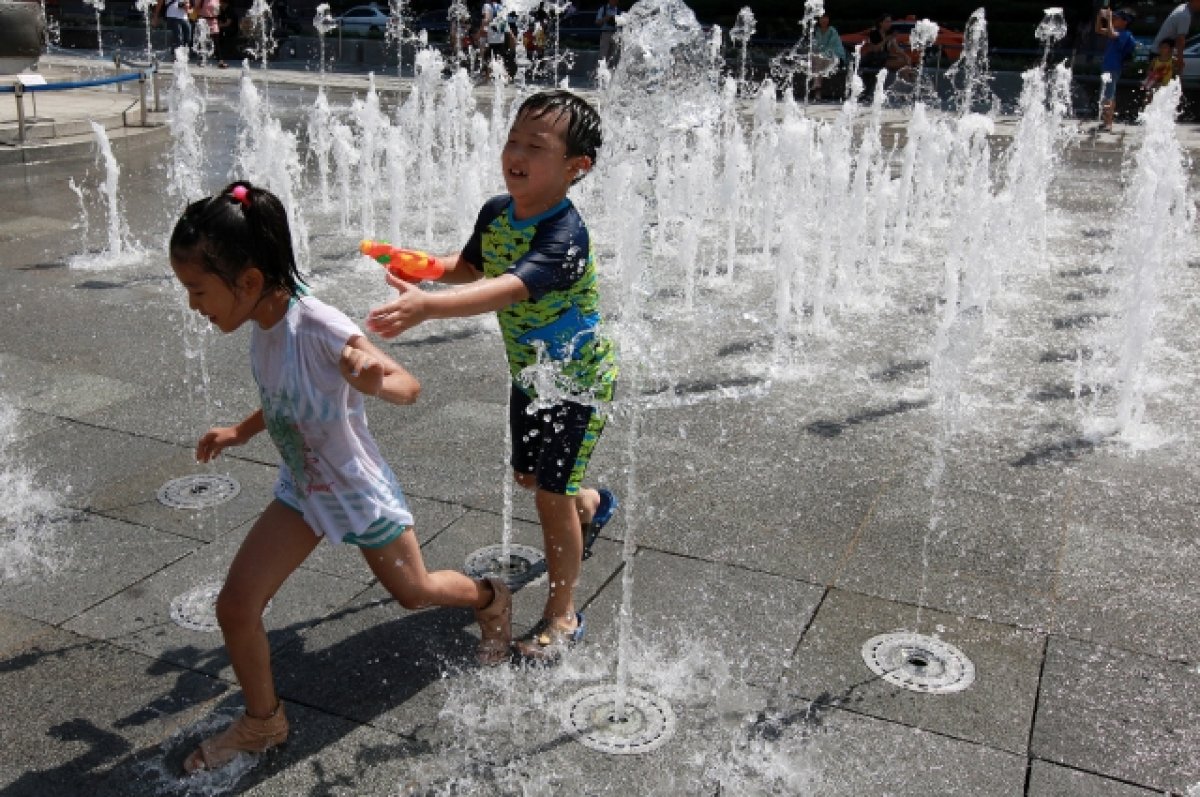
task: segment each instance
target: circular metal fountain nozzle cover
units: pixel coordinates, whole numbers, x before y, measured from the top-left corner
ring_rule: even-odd
[[[214,632],[220,630],[216,617],[216,601],[222,586],[222,582],[209,582],[176,597],[171,601],[170,612],[171,619],[178,625],[189,630],[204,632]],[[263,612],[264,616],[271,608],[270,600]]]
[[[546,575],[546,563],[542,551],[526,545],[510,544],[506,555],[502,544],[496,544],[483,547],[469,554],[464,565],[464,572],[474,578],[498,577],[513,589],[537,582]]]
[[[872,637],[862,647],[862,657],[869,668],[889,683],[912,691],[941,694],[957,692],[967,689],[975,680],[974,664],[957,648],[937,638],[909,632],[891,632]]]
[[[240,483],[231,476],[216,474],[195,474],[170,480],[160,487],[157,496],[158,501],[168,507],[191,510],[208,508],[230,501],[240,493]]]
[[[614,685],[602,685],[585,688],[568,701],[564,708],[562,718],[564,729],[581,744],[599,752],[616,755],[644,754],[657,749],[669,740],[675,729],[675,714],[664,700],[641,690],[632,688],[621,690]]]

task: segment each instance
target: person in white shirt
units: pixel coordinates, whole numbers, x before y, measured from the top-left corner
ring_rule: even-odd
[[[172,48],[190,47],[192,35],[189,13],[191,6],[189,0],[157,0],[152,19],[152,26],[157,27],[161,18],[165,15],[172,39]]]

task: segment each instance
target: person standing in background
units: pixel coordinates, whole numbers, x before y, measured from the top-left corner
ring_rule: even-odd
[[[617,17],[621,13],[618,0],[606,0],[605,4],[598,9],[596,16],[596,23],[601,29],[601,34],[599,46],[599,59],[611,66],[616,58],[616,49],[614,41],[617,27],[616,23]]]
[[[1193,20],[1193,16],[1200,12],[1200,0],[1189,0],[1178,5],[1166,18],[1160,28],[1151,46],[1152,52],[1157,52],[1161,42],[1170,41],[1174,47],[1175,69],[1176,74],[1182,74],[1184,67],[1184,60],[1183,53]]]

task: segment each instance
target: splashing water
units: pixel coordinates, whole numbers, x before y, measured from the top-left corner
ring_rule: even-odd
[[[330,4],[322,3],[316,7],[313,25],[318,35],[319,45],[319,72],[323,81],[326,69],[325,38],[338,24],[330,14]]]
[[[1035,30],[1035,37],[1044,47],[1042,63],[1044,65],[1048,63],[1051,51],[1057,43],[1067,36],[1068,29],[1062,7],[1052,7],[1044,10],[1044,17]]]
[[[18,462],[13,447],[19,426],[18,414],[9,401],[0,403],[0,584],[6,584],[54,571],[64,560],[65,552],[60,549],[51,520],[62,512],[56,495],[45,488],[44,478],[37,477],[30,469]]]
[[[205,151],[203,147],[206,127],[205,117],[206,103],[198,91],[188,65],[187,49],[180,47],[175,52],[168,118],[168,125],[171,132],[171,155],[168,165],[168,185],[171,196],[183,203],[193,200],[204,194]]]
[[[98,55],[102,57],[104,55],[103,46],[101,22],[101,13],[105,7],[105,0],[84,0],[85,4],[93,7],[95,16],[97,47]]]
[[[1110,270],[1124,278],[1116,323],[1104,332],[1097,347],[1103,354],[1095,359],[1099,372],[1093,380],[1101,384],[1110,377],[1116,388],[1115,417],[1103,417],[1096,408],[1086,430],[1094,434],[1113,434],[1136,449],[1163,443],[1162,436],[1145,419],[1148,388],[1150,384],[1149,371],[1162,344],[1155,341],[1155,321],[1162,308],[1158,275],[1182,269],[1195,221],[1195,209],[1187,194],[1188,164],[1176,133],[1174,120],[1182,94],[1179,79],[1156,92],[1150,104],[1142,114],[1138,139],[1125,182],[1126,188],[1121,206],[1131,215],[1113,249]]]

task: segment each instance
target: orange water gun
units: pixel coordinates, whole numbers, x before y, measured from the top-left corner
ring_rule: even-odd
[[[395,247],[385,242],[365,239],[360,242],[360,253],[374,259],[389,270],[394,276],[408,280],[436,280],[444,274],[444,269],[437,259],[425,252]]]

